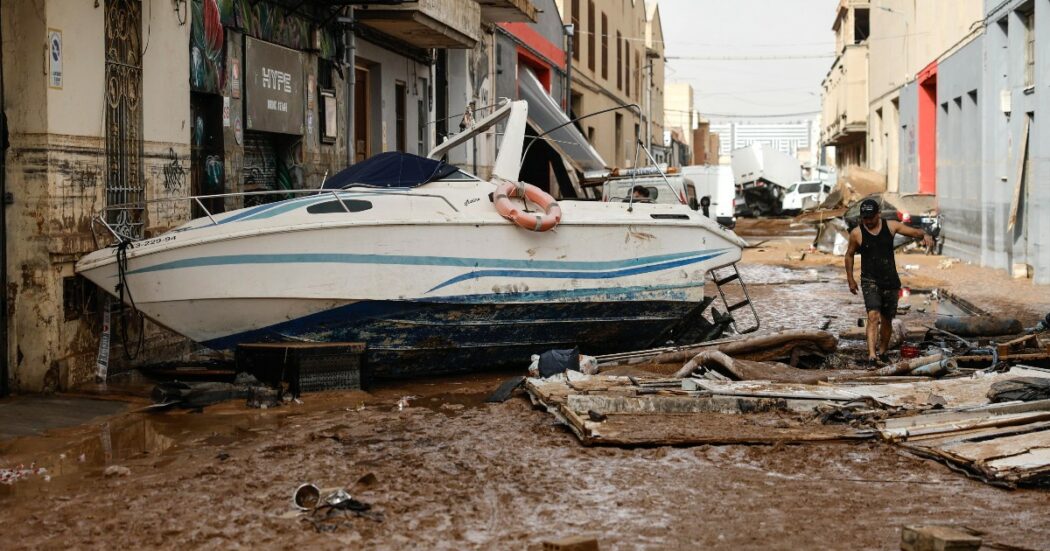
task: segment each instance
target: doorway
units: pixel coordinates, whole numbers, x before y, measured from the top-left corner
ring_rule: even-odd
[[[1033,147],[1032,138],[1034,133],[1030,130],[1034,127],[1034,113],[1028,113],[1024,126],[1020,153],[1022,154],[1020,179],[1013,203],[1010,222],[1012,226],[1012,264],[1029,264],[1029,208],[1031,192],[1031,171],[1032,167],[1031,154]]]
[[[370,139],[369,113],[371,109],[370,98],[371,83],[370,78],[370,71],[366,68],[358,66],[355,70],[354,103],[354,149],[355,163],[369,158],[371,154]]]
[[[190,196],[221,194],[225,192],[223,135],[222,118],[223,102],[221,96],[199,93],[191,93],[190,103],[192,127],[190,169]],[[207,212],[213,214],[225,211],[223,198],[200,199]],[[208,215],[195,201],[192,205],[192,217],[197,218]],[[184,190],[168,190],[174,192]]]
[[[918,147],[919,193],[936,194],[937,159],[937,66],[934,62],[920,73],[917,78],[919,82],[918,101]]]

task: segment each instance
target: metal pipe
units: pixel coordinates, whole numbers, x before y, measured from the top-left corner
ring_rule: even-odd
[[[652,148],[652,99],[653,77],[653,67],[654,63],[651,60],[648,66],[648,84],[646,89],[647,97],[647,110],[648,112],[646,122],[646,149],[651,152]]]
[[[347,12],[346,25],[344,31],[344,39],[346,43],[346,50],[344,57],[348,68],[347,77],[347,98],[345,102],[347,109],[346,139],[347,147],[347,166],[354,164],[356,157],[356,148],[354,123],[356,84],[356,35],[354,25],[354,6],[347,6]]]
[[[567,37],[566,64],[565,105],[565,113],[571,120],[571,107],[572,95],[571,91],[572,79],[572,67],[575,27],[573,24],[563,26],[563,30]]]

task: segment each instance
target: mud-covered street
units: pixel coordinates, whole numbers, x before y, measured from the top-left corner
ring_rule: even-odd
[[[912,524],[953,524],[983,532],[984,543],[1028,549],[1050,549],[1050,503],[1044,490],[996,488],[878,441],[764,446],[717,446],[621,448],[582,446],[572,434],[520,393],[502,405],[483,402],[510,372],[382,385],[365,392],[305,393],[302,402],[259,411],[234,401],[196,411],[142,412],[149,386],[144,380],[112,384],[106,393],[92,387],[81,392],[127,403],[122,412],[42,434],[0,441],[0,468],[37,468],[20,480],[0,486],[0,517],[5,518],[5,548],[117,548],[121,547],[208,548],[489,548],[538,549],[543,541],[570,536],[596,537],[602,549],[675,548],[762,549],[891,549],[899,546],[901,526]],[[830,319],[830,331],[846,330],[864,312],[860,299],[849,294],[836,257],[812,253],[800,262],[786,257],[806,245],[805,239],[780,239],[746,251],[746,271],[765,327],[817,327]],[[995,273],[961,265],[939,270],[939,258],[908,253],[899,261],[921,266],[906,278],[911,285],[948,287],[990,311],[1025,302],[1013,315],[1034,319],[1045,305],[1003,289],[974,291],[974,282]],[[296,511],[290,499],[295,488],[306,481],[323,488],[343,487],[371,509],[316,522]],[[816,419],[784,413],[761,416],[713,416],[711,422],[745,425],[820,424]]]

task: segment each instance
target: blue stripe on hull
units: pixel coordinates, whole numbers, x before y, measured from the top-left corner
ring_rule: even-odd
[[[645,347],[698,304],[691,302],[666,301],[581,302],[537,304],[465,304],[430,302],[364,301],[276,325],[203,343],[213,349],[233,349],[238,343],[288,341],[345,342],[364,342],[368,344],[367,363],[369,375],[382,378],[460,372],[507,366],[526,367],[531,355],[553,348],[570,348],[579,344],[582,353],[593,355],[618,352]]]

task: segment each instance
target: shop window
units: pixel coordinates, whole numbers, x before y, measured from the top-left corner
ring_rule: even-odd
[[[330,144],[335,142],[338,135],[338,111],[333,74],[335,70],[335,63],[321,57],[318,61],[317,86],[318,100],[318,128],[319,138],[322,143]]]

